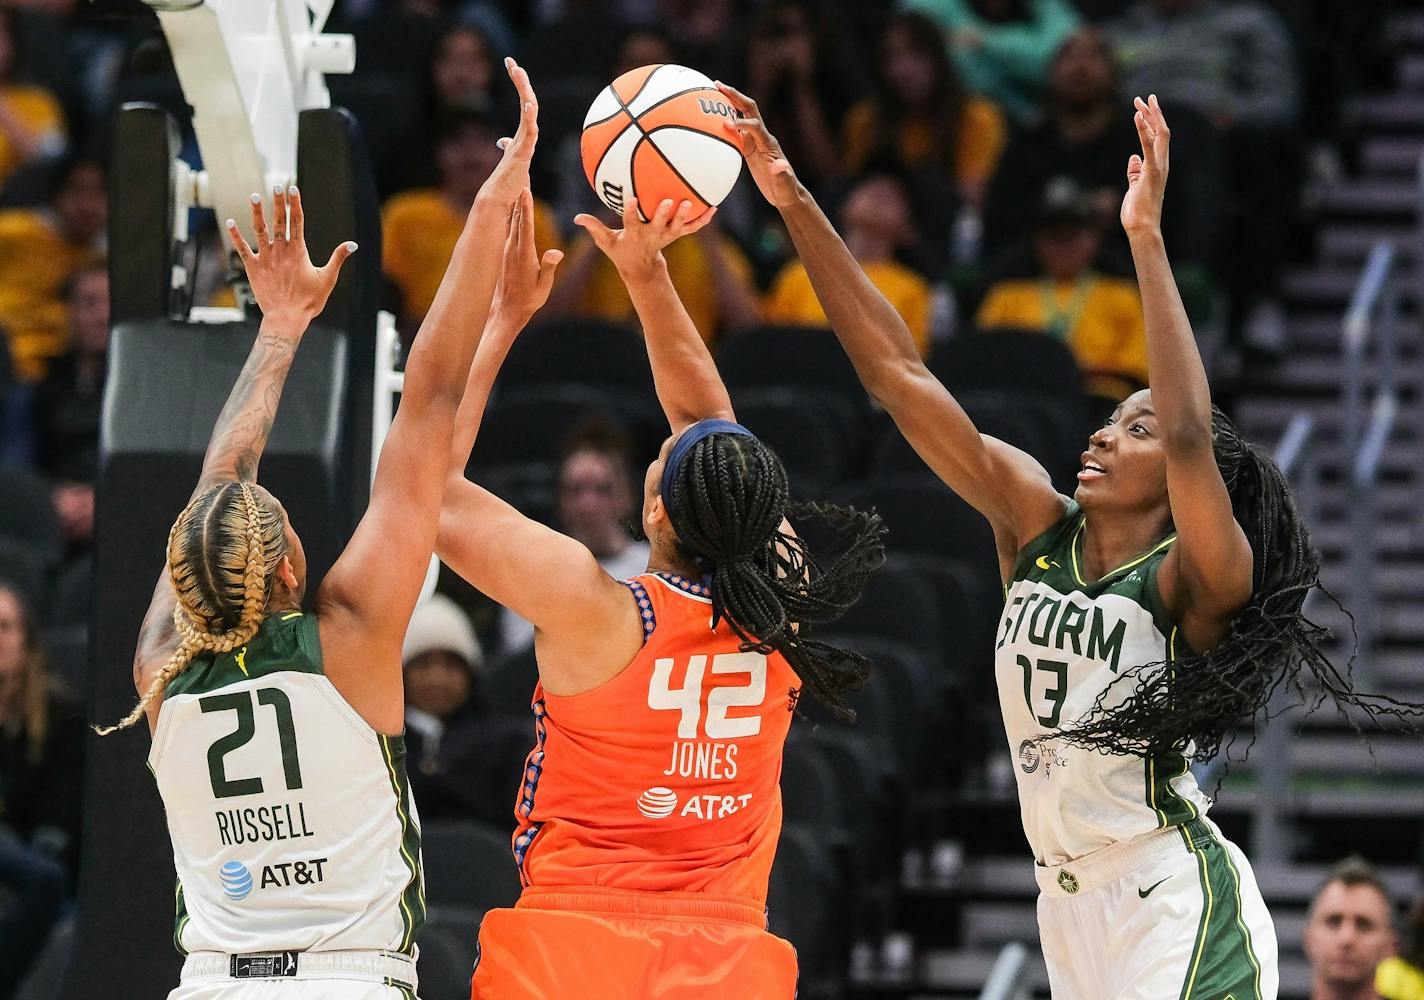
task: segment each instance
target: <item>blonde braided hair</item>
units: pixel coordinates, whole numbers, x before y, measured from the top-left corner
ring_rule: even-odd
[[[170,582],[176,601],[172,620],[182,641],[149,686],[131,712],[115,726],[95,728],[102,736],[134,725],[199,652],[223,654],[248,643],[260,628],[270,597],[275,570],[288,549],[282,517],[275,503],[269,502],[248,482],[226,482],[215,485],[195,498],[174,522],[168,537],[167,558]]]

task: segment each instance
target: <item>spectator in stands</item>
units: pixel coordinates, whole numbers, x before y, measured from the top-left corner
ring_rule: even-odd
[[[1350,858],[1334,867],[1313,899],[1304,932],[1304,948],[1311,972],[1311,1000],[1380,1000],[1375,988],[1376,968],[1397,949],[1388,894],[1377,872],[1360,858]]]
[[[959,70],[970,90],[990,98],[1017,118],[1029,118],[1037,109],[1044,80],[1054,53],[1079,23],[1078,15],[1069,0],[905,0],[904,7],[925,13],[940,26]]]
[[[896,14],[881,37],[874,74],[875,93],[854,105],[847,114],[842,135],[842,168],[858,174],[873,157],[892,156],[907,168],[935,170],[954,182],[962,200],[978,209],[1005,143],[1005,125],[1002,113],[990,100],[969,93],[948,58],[934,23],[922,14],[911,12]]]
[[[646,542],[634,540],[627,524],[636,515],[635,468],[631,442],[625,429],[606,416],[592,417],[575,427],[570,433],[558,471],[555,516],[559,528],[586,546],[609,575],[622,581],[646,571],[650,549]],[[500,619],[504,649],[522,649],[533,643],[533,626],[507,608]]]
[[[67,141],[63,111],[57,98],[45,88],[18,82],[16,78],[20,58],[17,16],[12,9],[0,8],[0,188],[20,169],[29,164],[60,156],[65,150]]]
[[[0,995],[8,995],[44,941],[52,922],[61,914],[71,894],[81,815],[84,733],[79,713],[60,698],[49,679],[38,637],[36,616],[15,585],[0,580]]]
[[[71,547],[86,547],[93,538],[94,484],[97,468],[99,430],[109,342],[109,289],[107,267],[101,260],[84,266],[70,281],[68,290],[69,350],[52,364],[37,392],[38,465],[54,484],[55,505],[65,538]]]
[[[456,24],[445,31],[437,41],[430,65],[431,106],[438,109],[455,108],[470,108],[490,115],[503,106],[509,81],[487,36],[476,27],[466,24]]]
[[[802,172],[803,181],[810,184],[826,181],[837,173],[838,153],[835,131],[854,94],[862,91],[860,67],[845,54],[839,7],[834,3],[810,4],[800,0],[772,0],[759,11],[745,39],[747,84],[762,97],[760,109],[794,162],[807,164],[811,170]]]
[[[674,284],[702,336],[711,343],[720,335],[758,325],[762,318],[751,264],[738,245],[714,222],[691,237],[677,241],[662,251]],[[578,235],[558,273],[557,282],[541,317],[578,316],[631,324],[637,317],[624,285],[615,268],[585,234]],[[599,213],[609,225],[618,225],[620,221],[605,209]]]
[[[1415,901],[1410,913],[1405,945],[1402,953],[1386,959],[1378,968],[1376,973],[1375,988],[1383,1000],[1424,1000],[1424,895],[1420,895]]]
[[[1293,42],[1281,17],[1262,0],[1141,0],[1108,29],[1122,69],[1126,95],[1157,93],[1166,107],[1187,106],[1207,117],[1225,137],[1232,190],[1236,197],[1224,271],[1229,280],[1234,311],[1233,326],[1248,345],[1271,354],[1282,353],[1286,345],[1285,317],[1278,296],[1280,275],[1291,241],[1291,229],[1301,177],[1296,126],[1301,97]]]
[[[715,79],[727,79],[736,76],[743,45],[741,33],[737,29],[739,22],[737,0],[659,0],[660,23],[668,27],[682,63],[696,68]]]
[[[383,270],[399,292],[403,329],[413,333],[429,309],[479,189],[502,158],[496,143],[502,133],[488,114],[469,108],[450,108],[442,116],[432,153],[439,173],[439,186],[403,192],[389,199],[383,209]],[[541,251],[558,244],[558,230],[548,206],[536,200],[536,241]]]
[[[1022,196],[1024,191],[1040,191],[1055,176],[1071,177],[1091,197],[1096,214],[1105,225],[1115,218],[1126,186],[1122,165],[1125,152],[1134,149],[1138,138],[1130,117],[1121,113],[1116,67],[1105,37],[1097,29],[1083,28],[1070,35],[1055,54],[1048,73],[1042,118],[1014,128],[989,190],[985,212],[986,250],[992,253],[1027,230],[1032,223],[1033,201]]]
[[[1041,202],[1032,242],[1036,272],[1031,278],[1002,280],[990,287],[976,317],[980,329],[1009,328],[1032,329],[1067,342],[1079,364],[1086,392],[1110,402],[1109,407],[1147,384],[1146,338],[1140,298],[1134,281],[1106,276],[1093,269],[1102,245],[1101,227],[1091,198],[1070,179],[1060,178],[1049,183]]]
[[[21,380],[35,382],[44,376],[50,360],[64,351],[66,335],[65,287],[76,272],[102,251],[107,217],[107,191],[103,165],[94,160],[76,159],[67,164],[57,175],[54,193],[48,204],[38,209],[15,209],[0,211],[0,323],[8,337],[16,373]]]
[[[924,277],[898,260],[896,256],[916,244],[915,219],[911,196],[903,176],[887,170],[875,170],[858,181],[840,211],[839,227],[846,244],[874,285],[881,291],[906,322],[923,357],[930,351],[932,288]],[[764,310],[765,321],[772,324],[828,326],[827,318],[813,289],[803,263],[794,259],[779,273],[768,295]]]

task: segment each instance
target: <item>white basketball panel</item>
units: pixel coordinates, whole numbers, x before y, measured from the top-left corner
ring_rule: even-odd
[[[712,206],[719,205],[728,195],[739,177],[743,161],[740,151],[730,144],[695,130],[670,126],[656,129],[649,137],[659,150],[696,192]]]
[[[631,166],[633,150],[642,137],[642,132],[631,124],[615,139],[599,164],[594,176],[594,190],[601,201],[609,208],[621,216],[626,199],[633,197],[631,189]]]
[[[596,122],[602,121],[610,117],[620,109],[620,105],[611,86],[604,88],[594,100],[586,116],[583,126],[585,128]]]
[[[640,115],[654,105],[675,94],[698,88],[716,89],[713,81],[704,74],[684,66],[673,64],[666,64],[659,67],[649,76],[642,90],[629,104],[629,109],[635,116]]]

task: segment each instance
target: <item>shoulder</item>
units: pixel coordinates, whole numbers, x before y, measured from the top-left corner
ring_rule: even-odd
[[[0,238],[15,238],[30,237],[48,233],[51,228],[42,212],[31,209],[12,209],[0,211]]]

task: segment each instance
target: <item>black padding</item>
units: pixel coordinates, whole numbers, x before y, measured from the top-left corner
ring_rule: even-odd
[[[103,423],[96,513],[95,626],[89,719],[109,723],[126,714],[135,702],[131,665],[141,621],[162,568],[168,530],[193,490],[213,425],[253,342],[257,325],[201,326],[161,321],[120,325],[113,334]],[[171,849],[156,785],[144,762],[151,743],[142,721],[132,731],[102,739],[91,737],[88,749],[78,954],[65,998],[164,996],[177,982],[179,958],[173,946],[174,873]],[[339,438],[345,393],[346,337],[328,328],[309,330],[296,357],[258,478],[282,501],[304,545],[312,593],[350,533],[330,512],[337,506]]]
[[[112,323],[153,319],[168,316],[172,300],[173,231],[175,204],[173,185],[173,163],[179,152],[179,133],[171,114],[154,104],[132,103],[124,105],[116,115],[112,157],[109,174],[110,196],[109,228],[115,251],[108,256]]]

